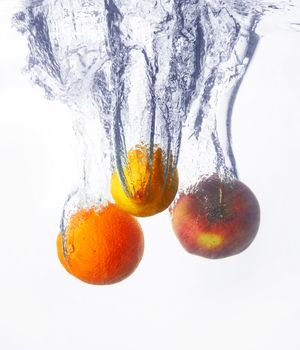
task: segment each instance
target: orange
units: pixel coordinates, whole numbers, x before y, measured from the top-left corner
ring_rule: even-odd
[[[111,178],[111,193],[117,205],[123,210],[133,215],[142,217],[154,215],[166,209],[174,199],[178,188],[178,176],[177,169],[172,169],[172,157],[170,157],[168,166],[166,157],[162,149],[158,146],[154,147],[152,163],[149,156],[149,146],[142,145],[130,150],[127,157],[127,165],[123,169],[127,189],[125,190],[116,169]]]
[[[57,241],[57,249],[60,262],[69,273],[83,281],[92,284],[110,284],[118,282],[130,275],[137,267],[142,257],[144,248],[144,240],[142,230],[136,219],[130,215],[122,211],[111,202],[107,206],[103,206],[96,210],[95,208],[85,209],[80,209],[71,217],[65,233],[65,256],[63,250],[63,244],[61,232],[58,236]]]

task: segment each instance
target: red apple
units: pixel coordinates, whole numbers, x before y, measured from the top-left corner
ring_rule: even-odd
[[[222,181],[218,176],[214,175],[202,181],[201,181],[185,194],[181,194],[171,210],[173,228],[180,242],[187,251],[194,254],[209,258],[222,258],[237,254],[246,249],[251,243],[255,237],[259,227],[260,217],[260,211],[259,204],[255,196],[247,186],[238,180]]]

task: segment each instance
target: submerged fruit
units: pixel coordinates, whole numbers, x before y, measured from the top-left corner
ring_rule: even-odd
[[[238,180],[233,180],[229,182],[222,181],[218,176],[212,176],[211,177],[197,184],[189,193],[181,195],[175,204],[172,210],[172,222],[173,228],[180,242],[188,252],[208,258],[222,258],[237,254],[246,249],[251,243],[255,237],[258,230],[260,218],[260,211],[259,204],[255,196],[247,186]]]
[[[62,234],[58,234],[57,243],[57,247],[59,260],[68,272],[83,281],[92,284],[108,284],[115,283],[122,280],[131,274],[135,269],[139,263],[142,257],[144,248],[144,240],[142,230],[136,219],[123,211],[110,202],[107,206],[100,207],[99,210],[93,208],[87,209],[81,209],[72,216],[65,233],[65,256],[63,250]]]
[[[127,189],[124,188],[117,171],[115,170],[111,179],[111,193],[117,205],[123,210],[133,215],[142,217],[146,216],[150,216],[165,210],[173,200],[176,194],[178,187],[178,175],[177,170],[172,168],[172,157],[168,165],[161,147],[154,147],[152,162],[149,156],[149,147],[141,146],[133,149],[128,152],[128,159],[127,166],[123,168],[124,176]]]

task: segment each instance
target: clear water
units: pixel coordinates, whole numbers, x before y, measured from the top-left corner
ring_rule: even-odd
[[[66,212],[77,206],[90,205],[104,199],[110,199],[109,180],[112,169],[116,167],[126,186],[122,170],[127,161],[126,157],[128,150],[139,144],[149,145],[150,163],[154,146],[158,144],[165,150],[166,164],[172,160],[173,169],[178,165],[180,177],[180,190],[184,191],[198,181],[201,176],[217,172],[223,177],[238,178],[237,169],[231,144],[231,116],[236,94],[255,51],[262,30],[271,30],[275,26],[298,30],[300,26],[299,7],[296,2],[282,1],[200,0],[102,0],[33,0],[25,2],[22,10],[15,14],[13,21],[16,27],[27,38],[29,49],[27,71],[32,81],[44,89],[47,98],[60,100],[74,110],[74,129],[78,138],[79,150],[82,160],[82,182],[68,200],[65,208]]]

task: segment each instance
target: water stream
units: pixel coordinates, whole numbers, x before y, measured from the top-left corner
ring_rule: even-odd
[[[253,56],[260,37],[256,30],[260,21],[277,13],[299,14],[297,4],[287,1],[162,0],[158,1],[142,0],[33,0],[25,2],[23,10],[15,14],[13,21],[16,27],[27,38],[29,50],[28,60],[26,69],[33,83],[44,89],[47,98],[60,100],[74,110],[74,129],[78,139],[79,151],[82,161],[82,181],[68,200],[65,210],[110,198],[109,189],[109,179],[113,168],[117,168],[121,179],[126,187],[123,171],[129,149],[142,144],[148,147],[150,163],[155,145],[160,145],[164,152],[166,164],[170,164],[174,169],[178,166],[180,177],[180,190],[183,191],[205,175],[217,172],[223,177],[237,178],[238,174],[231,143],[231,117],[236,94]],[[295,15],[283,24],[298,29],[300,18]]]

